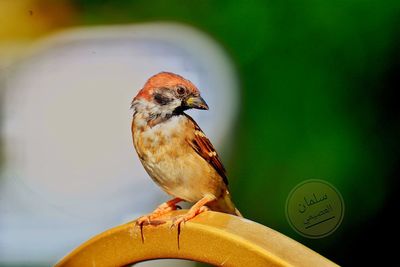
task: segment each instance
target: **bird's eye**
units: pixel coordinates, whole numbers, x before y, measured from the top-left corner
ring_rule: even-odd
[[[180,96],[181,95],[185,94],[185,90],[186,92],[185,88],[184,88],[180,86],[177,88],[177,92]]]

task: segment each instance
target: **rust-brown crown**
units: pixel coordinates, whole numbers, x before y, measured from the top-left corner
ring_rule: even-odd
[[[141,99],[150,100],[154,90],[156,89],[160,90],[161,89],[170,90],[180,86],[185,88],[191,93],[196,95],[200,94],[198,89],[193,83],[179,75],[169,72],[161,72],[149,78],[143,87],[136,96],[135,99]]]

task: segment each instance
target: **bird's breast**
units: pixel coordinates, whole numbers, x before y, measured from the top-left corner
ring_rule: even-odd
[[[159,185],[168,193],[189,201],[196,201],[211,190],[209,187],[214,183],[208,179],[216,175],[215,170],[210,167],[208,163],[199,156],[187,143],[188,133],[185,129],[186,118],[182,116],[177,117],[151,127],[147,126],[139,127],[132,127],[132,131],[135,148],[144,167],[153,180]]]
[[[170,120],[156,125],[152,127],[145,125],[141,127],[133,127],[133,131],[132,131],[135,147],[139,155],[143,160],[155,163],[165,160],[167,158],[171,158],[173,159],[179,157],[179,152],[183,152],[176,146],[182,146],[185,141],[179,121],[179,118],[171,118]]]
[[[132,133],[135,147],[141,161],[146,170],[153,179],[156,182],[166,190],[169,190],[177,184],[181,182],[183,169],[182,163],[188,159],[188,154],[186,150],[185,139],[181,125],[182,121],[177,117],[151,127],[146,125],[142,127],[133,127]]]

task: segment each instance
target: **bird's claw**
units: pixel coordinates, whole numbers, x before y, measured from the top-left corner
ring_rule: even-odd
[[[173,228],[175,227],[179,229],[180,226],[183,222],[183,224],[188,221],[190,220],[199,214],[210,210],[207,206],[202,206],[197,210],[192,210],[187,213],[183,215],[176,216],[172,221],[171,228]]]
[[[142,243],[144,243],[144,238],[143,227],[148,225],[155,226],[157,226],[166,223],[166,221],[164,220],[156,219],[155,220],[151,213],[150,215],[146,215],[141,217],[136,220],[135,227],[139,227],[140,228],[140,232]]]
[[[148,215],[140,217],[136,220],[136,225],[144,225],[150,223],[150,216],[146,216]]]
[[[175,216],[177,217],[173,218],[172,223],[170,227],[172,229],[176,227],[178,229],[182,223],[184,224],[188,219],[184,218],[187,216],[185,215],[181,215],[179,216]]]

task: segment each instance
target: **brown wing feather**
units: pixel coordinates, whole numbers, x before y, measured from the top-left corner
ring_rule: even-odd
[[[194,139],[188,140],[193,149],[203,158],[210,164],[211,164],[218,173],[222,178],[225,184],[228,185],[228,180],[226,176],[226,171],[215,149],[209,139],[205,135],[201,129],[193,119],[189,115],[185,114],[188,119],[193,123],[195,130]]]

